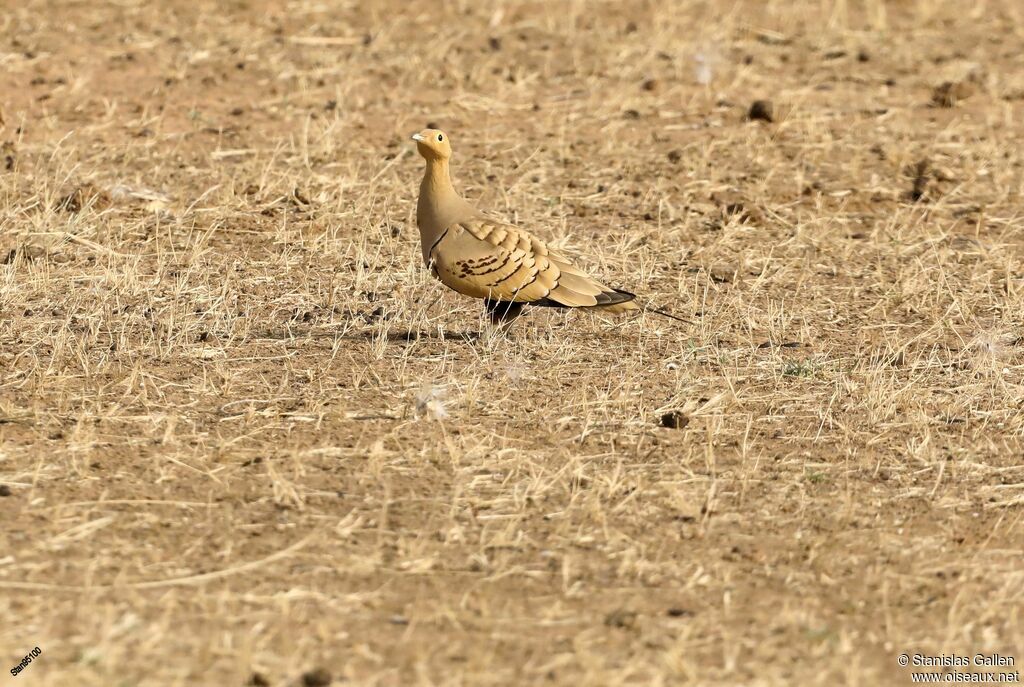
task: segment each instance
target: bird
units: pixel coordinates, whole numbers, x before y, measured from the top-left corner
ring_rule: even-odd
[[[453,186],[450,175],[451,143],[448,135],[440,129],[427,128],[411,136],[426,164],[417,202],[417,219],[424,263],[443,284],[460,294],[483,300],[491,322],[498,325],[508,325],[520,315],[525,307],[578,308],[596,309],[608,313],[620,313],[639,309],[635,294],[605,285],[574,265],[571,259],[525,229],[487,216],[461,197]]]

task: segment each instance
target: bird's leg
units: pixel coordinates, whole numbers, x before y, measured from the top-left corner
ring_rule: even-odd
[[[485,308],[490,317],[492,324],[507,327],[521,314],[525,304],[516,302],[504,301],[497,301],[485,299]]]

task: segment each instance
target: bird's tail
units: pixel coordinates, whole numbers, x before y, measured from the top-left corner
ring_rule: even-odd
[[[599,309],[603,312],[613,314],[618,314],[640,309],[639,305],[634,294],[618,289],[612,289],[611,291],[603,293],[598,297],[599,303],[592,307]],[[602,300],[606,302],[599,302]]]
[[[638,310],[657,314],[661,316],[681,322],[690,323],[690,321],[671,314],[662,310],[654,308],[648,305],[642,308],[636,300],[635,294],[619,289],[609,289],[598,296],[599,303],[592,307],[605,313],[618,314]]]

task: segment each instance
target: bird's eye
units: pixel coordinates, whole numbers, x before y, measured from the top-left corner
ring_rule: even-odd
[[[437,141],[439,142],[443,141],[443,135],[439,134],[437,136]]]

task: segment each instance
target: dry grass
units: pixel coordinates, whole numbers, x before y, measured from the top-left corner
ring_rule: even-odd
[[[296,685],[314,668],[354,685],[908,684],[898,652],[1022,654],[1024,466],[1022,121],[1024,13],[1016,2],[693,2],[43,3],[8,4],[0,34],[0,476],[0,641],[7,670],[35,645],[43,651],[16,684],[133,685],[247,684],[256,672],[272,685]],[[601,277],[695,322],[687,326],[651,315],[611,321],[584,313],[532,312],[508,339],[485,328],[479,305],[442,290],[421,267],[413,206],[421,165],[406,137],[431,121],[449,130],[456,148],[455,181],[467,195],[581,255]],[[943,82],[971,84],[965,100],[932,103]],[[745,119],[756,98],[773,100],[774,122]],[[680,429],[658,426],[669,411],[679,411]]]

